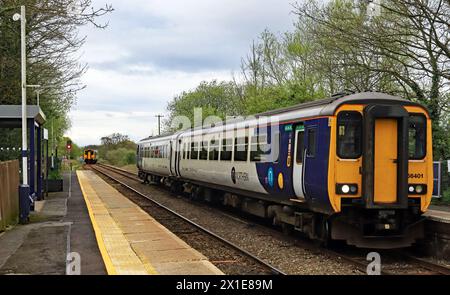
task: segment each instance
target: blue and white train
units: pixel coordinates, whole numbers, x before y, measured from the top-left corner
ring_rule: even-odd
[[[142,180],[166,184],[174,193],[186,193],[192,197],[222,203],[264,218],[271,218],[275,224],[294,229],[307,234],[312,238],[325,241],[334,240],[344,240],[349,244],[367,248],[395,248],[408,246],[424,236],[423,215],[430,204],[433,184],[432,163],[431,121],[427,109],[417,103],[381,93],[367,92],[363,93],[337,95],[330,98],[306,103],[257,115],[247,120],[237,120],[219,125],[186,130],[163,136],[147,138],[139,142],[137,152],[139,175]]]

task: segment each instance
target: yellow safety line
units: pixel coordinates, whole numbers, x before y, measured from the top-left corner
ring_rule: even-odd
[[[102,256],[108,275],[116,275],[117,272],[108,253],[102,236],[101,231],[94,217],[92,207],[90,202],[87,197],[84,187],[83,182],[80,178],[81,172],[77,170],[77,175],[81,189],[88,211],[94,231],[100,252]]]

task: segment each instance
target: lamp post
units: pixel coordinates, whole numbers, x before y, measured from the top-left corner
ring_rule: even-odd
[[[37,104],[39,107],[39,98],[41,90],[41,88],[42,86],[38,84],[39,85],[28,85],[25,87],[29,88],[33,88],[37,89],[35,91],[37,95]]]
[[[27,88],[33,88],[37,89],[35,90],[36,94],[37,102],[38,107],[40,104],[40,95],[45,89],[56,88],[59,86],[55,85],[47,85],[49,86],[44,85],[44,86],[38,84],[36,85],[27,85]]]
[[[22,101],[22,184],[20,185],[19,192],[20,218],[20,222],[23,223],[27,221],[30,208],[30,202],[32,201],[30,197],[30,188],[28,182],[28,160],[27,137],[27,98],[26,91],[27,89],[26,78],[26,15],[25,6],[21,6],[21,14],[17,13],[13,15],[13,21],[21,21],[21,79]]]

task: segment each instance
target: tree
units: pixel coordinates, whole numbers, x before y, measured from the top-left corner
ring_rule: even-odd
[[[423,103],[428,107],[433,123],[434,130],[435,154],[437,158],[444,156],[442,152],[449,149],[440,145],[442,131],[448,123],[442,117],[449,109],[448,86],[449,81],[448,72],[450,60],[448,54],[449,34],[448,27],[450,16],[450,4],[446,1],[439,0],[427,1],[416,0],[382,1],[381,14],[373,17],[366,15],[367,7],[364,2],[347,0],[337,0],[321,5],[314,1],[308,1],[302,5],[296,4],[295,13],[302,19],[308,19],[316,24],[314,28],[314,33],[321,38],[322,42],[334,42],[333,46],[324,46],[331,49],[332,55],[335,60],[333,68],[339,72],[343,71],[344,75],[337,75],[341,80],[345,80],[356,75],[348,75],[348,70],[365,79],[351,85],[365,85],[364,80],[368,82],[365,86],[369,89],[400,95],[406,98]]]
[[[203,81],[196,89],[189,91],[183,92],[179,95],[169,102],[167,109],[169,113],[168,119],[165,120],[165,131],[172,131],[180,128],[180,126],[172,126],[172,123],[175,123],[178,116],[185,116],[190,122],[190,126],[184,126],[184,128],[188,128],[203,124],[203,120],[196,120],[194,112],[195,108],[201,108],[202,112],[202,119],[204,119],[210,116],[216,116],[224,120],[229,116],[234,116],[242,114],[243,109],[242,108],[243,105],[239,91],[233,82],[219,82],[215,80],[209,82]]]
[[[79,34],[78,28],[89,23],[99,28],[105,28],[107,24],[98,23],[98,18],[114,10],[110,5],[95,9],[91,0],[0,0],[0,104],[20,104],[21,96],[20,22],[12,21],[12,15],[20,10],[20,5],[26,5],[27,30],[27,84],[38,84],[52,87],[42,88],[40,104],[48,119],[45,127],[54,131],[55,138],[59,139],[70,125],[67,114],[74,102],[77,92],[85,87],[80,80],[81,75],[85,72],[87,65],[80,63],[78,51],[84,43],[86,37]],[[36,94],[32,91],[27,91],[27,100],[28,104],[35,104],[35,98]]]
[[[118,145],[122,143],[130,142],[129,136],[118,133],[113,133],[113,134],[101,138],[101,144],[106,146],[111,145]]]

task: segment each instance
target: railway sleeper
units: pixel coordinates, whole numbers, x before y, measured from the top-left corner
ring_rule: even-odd
[[[160,177],[153,175],[149,175],[151,180],[156,183],[160,183],[169,188],[172,193],[188,195],[190,199],[198,201],[202,200],[206,202],[220,202],[222,205],[232,207],[255,216],[272,219],[273,225],[281,227],[284,233],[289,234],[294,230],[306,234],[309,238],[319,240],[326,243],[330,237],[329,223],[327,217],[317,213],[297,211],[299,209],[291,206],[269,203],[265,201],[255,199],[227,192],[218,191],[213,189],[202,187],[189,182],[181,182],[176,179],[165,177]]]

